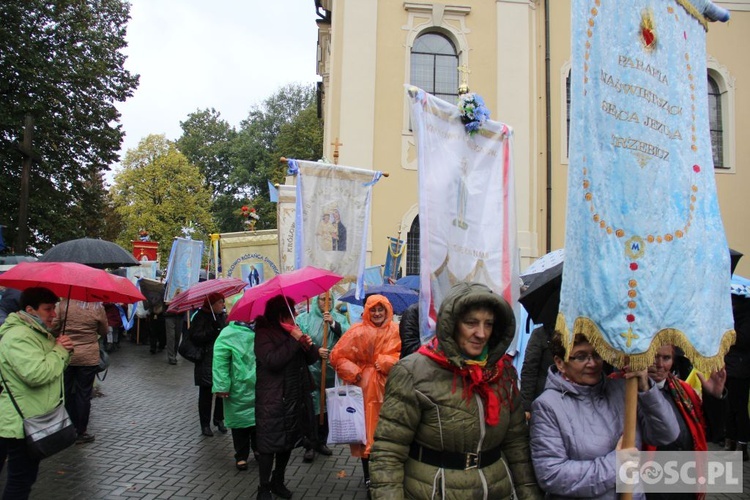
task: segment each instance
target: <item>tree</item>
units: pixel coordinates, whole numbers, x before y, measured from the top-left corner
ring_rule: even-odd
[[[163,135],[150,135],[140,141],[137,148],[128,151],[123,162],[123,170],[115,176],[112,192],[115,210],[121,218],[124,229],[120,233],[118,243],[129,248],[130,241],[136,239],[139,229],[146,229],[154,240],[167,244],[175,237],[183,237],[183,228],[192,227],[195,231],[190,237],[208,242],[208,235],[216,230],[210,212],[210,193],[197,167],[190,164],[185,156]],[[166,264],[167,255],[162,251],[162,266]]]
[[[232,161],[235,166],[231,178],[242,188],[240,193],[244,194],[257,211],[261,218],[256,227],[259,229],[276,228],[276,212],[275,205],[269,201],[268,182],[277,183],[283,182],[285,177],[285,168],[279,161],[281,156],[307,160],[318,160],[322,155],[322,125],[316,114],[315,88],[311,85],[287,85],[250,111],[248,118],[241,123],[241,128],[234,143]]]
[[[31,238],[28,246],[42,250],[54,243],[81,236],[97,236],[102,227],[87,225],[85,220],[72,217],[71,206],[87,213],[91,221],[102,216],[106,203],[101,174],[117,159],[123,134],[115,104],[131,97],[139,78],[123,68],[126,26],[129,17],[129,4],[122,0],[93,0],[72,2],[68,0],[3,0],[0,4],[0,129],[0,223],[7,225],[6,237],[12,242],[18,227],[18,206],[22,157],[17,147],[22,138],[24,118],[29,113],[36,123],[33,147],[42,160],[35,163],[31,172],[28,222]]]
[[[221,232],[238,231],[242,229],[238,224],[235,213],[237,202],[235,197],[239,188],[231,182],[231,153],[232,143],[237,135],[237,131],[221,118],[219,112],[212,108],[197,111],[189,115],[186,121],[179,123],[184,133],[177,141],[178,148],[188,159],[192,164],[197,166],[206,180],[206,183],[212,194],[212,205],[211,210],[214,221]]]

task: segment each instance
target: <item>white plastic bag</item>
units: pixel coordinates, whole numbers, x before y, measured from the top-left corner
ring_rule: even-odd
[[[328,416],[329,431],[327,445],[340,444],[367,444],[367,438],[365,425],[364,402],[362,389],[353,385],[341,385],[337,375],[335,387],[326,389],[326,404]]]

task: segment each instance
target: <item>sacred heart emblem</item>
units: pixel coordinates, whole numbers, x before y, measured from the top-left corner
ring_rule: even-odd
[[[655,48],[657,39],[654,23],[653,13],[649,10],[644,10],[641,15],[640,34],[641,40],[646,50],[650,51]]]

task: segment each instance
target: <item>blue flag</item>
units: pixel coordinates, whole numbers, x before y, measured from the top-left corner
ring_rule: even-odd
[[[631,369],[645,369],[652,363],[655,350],[664,345],[679,345],[699,370],[709,372],[724,366],[723,357],[735,338],[729,289],[730,273],[729,254],[717,198],[707,110],[706,21],[695,8],[690,9],[681,2],[634,0],[626,3],[574,0],[572,4],[572,64],[570,148],[564,270],[557,330],[565,332],[570,347],[574,334],[583,333],[606,360],[621,368],[629,355]]]
[[[279,199],[279,190],[272,184],[270,180],[268,180],[269,197],[270,201],[274,203],[278,203]]]

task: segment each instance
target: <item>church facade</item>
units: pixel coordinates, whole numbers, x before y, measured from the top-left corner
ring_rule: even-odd
[[[514,130],[513,160],[515,169],[518,240],[522,269],[539,256],[564,245],[567,187],[570,62],[570,0],[457,0],[450,4],[388,0],[315,0],[319,33],[317,71],[320,76],[320,112],[324,122],[326,159],[337,155],[341,165],[385,171],[390,175],[374,186],[368,251],[370,264],[384,263],[390,238],[400,234],[406,245],[401,271],[405,275],[419,273],[418,183],[416,149],[411,129],[406,87],[413,84],[450,102],[455,102],[462,81],[483,97],[492,113],[491,119],[509,124]],[[750,254],[750,236],[742,205],[750,186],[750,141],[744,140],[742,131],[750,127],[750,69],[743,49],[750,41],[750,0],[719,2],[732,13],[730,22],[710,24],[707,36],[709,105],[716,180],[723,221],[730,247]],[[743,259],[737,273],[750,274],[750,259]]]

